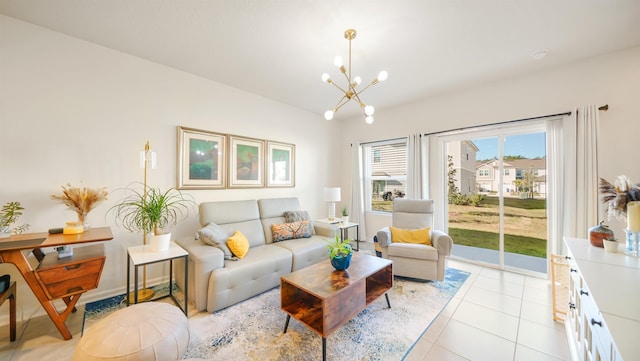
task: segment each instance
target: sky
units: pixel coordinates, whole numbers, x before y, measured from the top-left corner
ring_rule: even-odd
[[[504,156],[510,155],[515,156],[520,155],[526,158],[544,157],[546,152],[546,139],[544,131],[539,133],[531,133],[519,135],[512,135],[505,137],[504,150]],[[476,160],[481,160],[490,159],[498,156],[498,137],[492,138],[472,139],[473,142],[479,149],[476,155]]]

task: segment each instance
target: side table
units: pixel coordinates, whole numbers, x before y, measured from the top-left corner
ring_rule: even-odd
[[[167,297],[171,297],[175,304],[180,308],[180,305],[173,292],[173,260],[180,258],[184,258],[185,262],[184,305],[183,311],[188,317],[188,252],[174,242],[171,242],[167,251],[151,251],[150,245],[145,245],[128,247],[127,251],[128,255],[127,280],[127,291],[126,302],[128,307],[130,303],[128,295],[130,294],[130,273],[132,265],[134,269],[134,303],[138,303],[138,278],[139,267],[160,262],[169,261],[170,268],[169,271],[169,294],[154,298],[148,301],[152,301]]]
[[[336,218],[333,222],[325,218],[316,220],[316,225],[326,229],[327,228],[334,232],[339,231],[341,240],[347,239],[349,235],[349,228],[355,228],[356,235],[355,233],[356,248],[354,248],[355,251],[359,251],[359,224],[352,222],[342,222],[340,218]]]

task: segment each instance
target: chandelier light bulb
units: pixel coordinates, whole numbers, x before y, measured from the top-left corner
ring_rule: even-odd
[[[368,105],[366,107],[365,105],[364,111],[367,116],[372,116],[374,114],[375,110],[374,106]]]
[[[343,66],[344,65],[343,60],[341,56],[335,56],[334,59],[334,65],[339,68]]]
[[[383,71],[380,72],[378,76],[378,81],[382,82],[386,80],[388,77],[388,72],[383,70]]]
[[[361,84],[362,80],[363,79],[359,76],[355,76],[353,80],[353,81],[356,85],[356,86]]]
[[[332,120],[334,116],[334,112],[330,110],[327,110],[324,114],[325,119],[328,120]]]
[[[323,83],[324,82],[328,82],[330,79],[330,75],[327,73],[323,73],[321,78],[322,78]]]
[[[374,121],[374,120],[373,116],[369,116],[365,117],[365,120],[366,124],[370,124],[369,125],[373,123]]]

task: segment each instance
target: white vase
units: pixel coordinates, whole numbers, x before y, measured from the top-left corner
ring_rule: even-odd
[[[157,252],[164,251],[168,250],[170,244],[171,238],[171,233],[167,233],[165,234],[157,235],[153,235],[149,237],[149,241],[150,247],[152,252]]]
[[[347,225],[349,222],[349,216],[342,216],[342,221],[344,225]]]

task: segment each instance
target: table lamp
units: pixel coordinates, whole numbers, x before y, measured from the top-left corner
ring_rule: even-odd
[[[339,202],[341,199],[341,192],[340,187],[324,187],[324,201],[329,202],[329,213],[328,217],[329,221],[335,220],[335,202]]]

